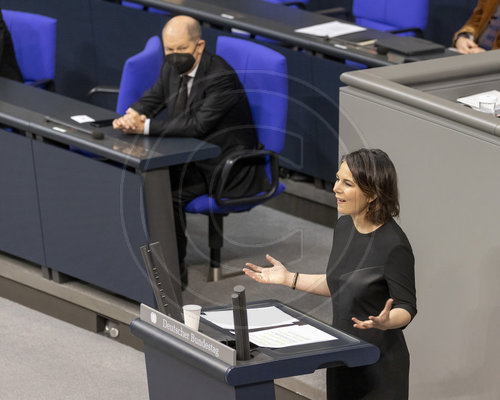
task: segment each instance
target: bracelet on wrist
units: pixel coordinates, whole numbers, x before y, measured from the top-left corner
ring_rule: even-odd
[[[295,290],[296,289],[296,285],[299,274],[298,272],[295,272],[293,280],[291,287],[292,290]]]

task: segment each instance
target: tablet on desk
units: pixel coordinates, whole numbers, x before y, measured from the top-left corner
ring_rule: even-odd
[[[440,53],[445,51],[445,46],[420,38],[409,36],[403,36],[391,35],[391,36],[378,39],[375,45],[379,54],[385,54],[390,51],[398,53],[407,56],[414,56],[428,54]]]

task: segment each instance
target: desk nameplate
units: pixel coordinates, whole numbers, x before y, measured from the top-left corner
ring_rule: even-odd
[[[219,342],[208,336],[200,332],[191,329],[182,323],[142,303],[140,309],[140,319],[145,322],[182,341],[201,351],[210,355],[232,366],[236,365],[236,350]]]

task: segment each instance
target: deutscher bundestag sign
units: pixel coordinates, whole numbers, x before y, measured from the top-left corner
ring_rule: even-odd
[[[236,350],[219,342],[208,336],[200,332],[191,329],[182,323],[142,303],[140,309],[140,319],[145,322],[182,341],[232,366],[236,365]]]

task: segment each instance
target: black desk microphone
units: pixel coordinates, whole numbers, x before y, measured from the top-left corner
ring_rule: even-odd
[[[245,292],[245,287],[241,285],[234,286],[234,294],[232,294],[233,313],[235,332],[236,352],[237,360],[246,360],[250,359],[250,348],[248,328],[248,323]]]
[[[80,132],[88,134],[93,138],[97,140],[102,140],[105,136],[103,132],[90,130],[78,127],[66,122],[61,121],[51,117],[46,116],[45,121],[52,124],[64,126],[64,127],[69,128],[78,132]]]

